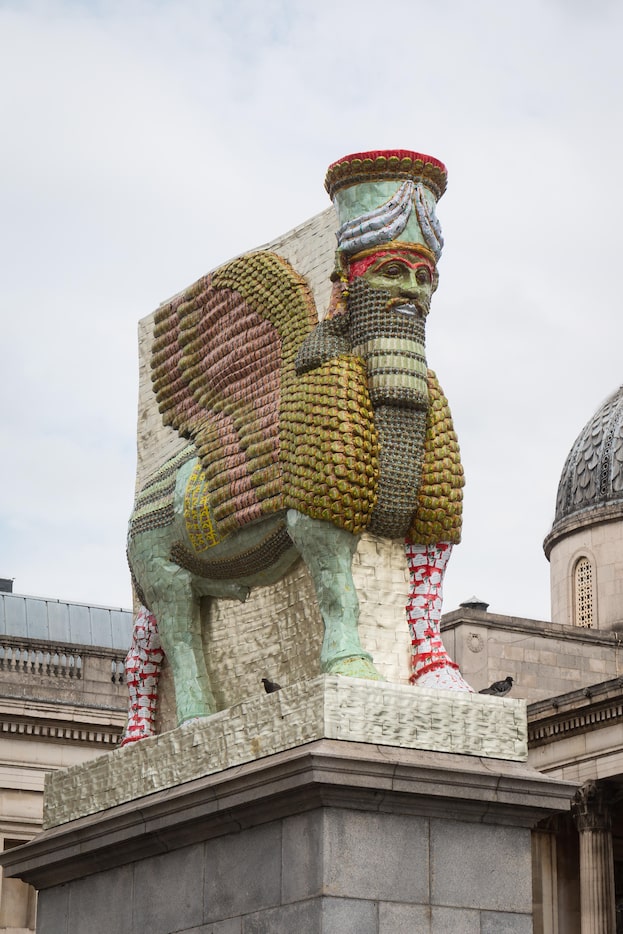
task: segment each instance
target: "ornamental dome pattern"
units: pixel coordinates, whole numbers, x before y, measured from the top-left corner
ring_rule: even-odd
[[[560,479],[557,497],[554,528],[575,514],[617,504],[623,504],[623,386],[620,386],[601,406],[579,434],[569,453]]]

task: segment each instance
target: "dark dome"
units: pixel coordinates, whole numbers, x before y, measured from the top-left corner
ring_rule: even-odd
[[[562,472],[557,495],[555,519],[552,531],[571,517],[587,511],[612,512],[612,507],[623,503],[623,385],[604,402],[579,435],[571,449]]]

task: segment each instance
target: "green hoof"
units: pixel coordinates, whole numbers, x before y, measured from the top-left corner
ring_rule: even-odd
[[[186,711],[182,714],[178,713],[177,722],[178,727],[188,723],[200,721],[213,716],[216,712],[216,705],[210,705]]]
[[[342,676],[367,679],[367,680],[386,681],[377,670],[369,659],[359,656],[355,656],[337,660],[329,664],[325,669],[325,673],[330,674],[336,674]]]
[[[201,714],[191,714],[180,719],[178,719],[178,727],[193,723],[196,723],[204,720],[213,715],[210,713],[203,713]]]

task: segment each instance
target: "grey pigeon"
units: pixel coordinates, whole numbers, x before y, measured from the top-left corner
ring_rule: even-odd
[[[511,690],[513,683],[513,679],[511,676],[507,676],[504,680],[494,682],[488,687],[478,692],[482,694],[487,694],[500,697],[506,695]]]
[[[272,693],[281,690],[281,685],[275,682],[273,682],[266,678],[262,678],[261,680],[264,685],[264,690],[265,688],[266,693]]]

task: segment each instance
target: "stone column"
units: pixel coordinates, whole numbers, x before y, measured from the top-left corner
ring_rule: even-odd
[[[539,823],[532,833],[533,908],[533,924],[534,934],[559,934],[558,903],[558,860],[556,832],[558,828],[558,817],[554,816]]]
[[[611,817],[608,789],[596,781],[589,781],[577,792],[572,808],[573,816],[580,835],[580,884],[581,906],[581,934],[616,934],[613,848],[611,830]]]

